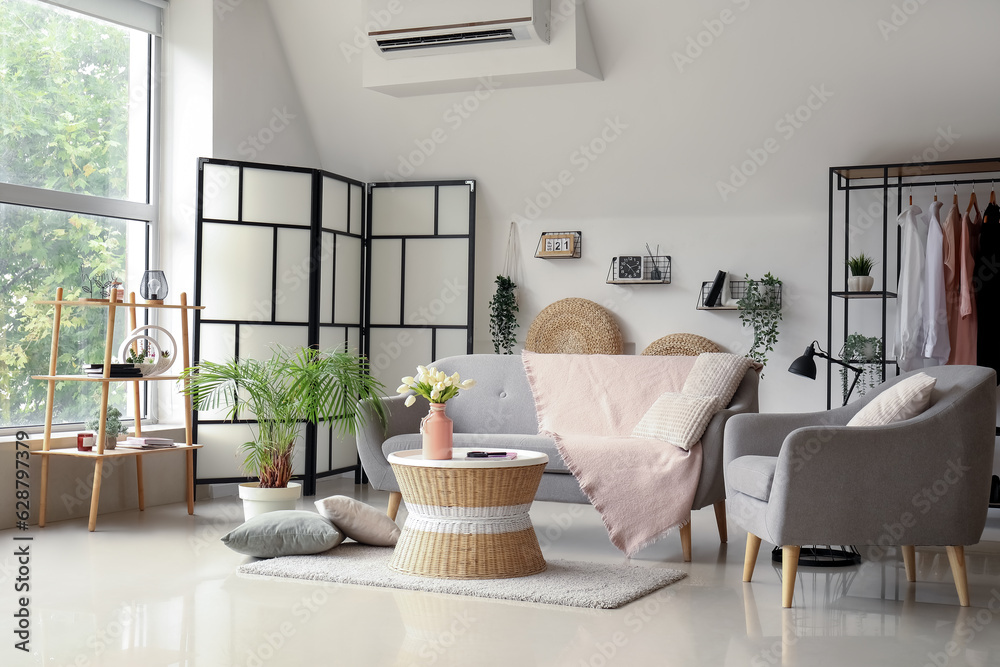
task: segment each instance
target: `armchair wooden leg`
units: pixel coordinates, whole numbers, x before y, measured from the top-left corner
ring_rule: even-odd
[[[947,551],[961,607],[966,607],[970,606],[966,566],[964,552],[964,546],[948,546]]]
[[[751,582],[762,539],[753,534],[748,532],[747,538],[743,578],[743,582]]]
[[[717,524],[720,537],[720,542],[724,544],[728,542],[727,520],[725,500],[722,500],[714,503],[714,507]]]
[[[785,608],[790,608],[792,603],[801,546],[786,546],[782,546],[782,606]]]
[[[402,497],[400,492],[390,492],[387,514],[389,518],[395,521],[398,511],[398,510]]]
[[[901,545],[900,548],[902,553],[907,581],[912,583],[916,581],[915,564],[915,547],[912,545]]]
[[[691,551],[692,553],[691,540],[691,523],[689,519],[688,523],[680,528],[680,535],[684,562],[691,562],[692,558]]]

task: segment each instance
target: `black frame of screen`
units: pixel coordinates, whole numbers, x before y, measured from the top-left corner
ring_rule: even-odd
[[[235,326],[235,355],[239,357],[239,326],[307,326],[307,345],[318,348],[320,330],[324,327],[343,328],[348,343],[351,328],[358,328],[360,350],[367,359],[370,351],[371,271],[371,191],[377,187],[435,187],[434,235],[391,236],[387,238],[465,238],[469,240],[468,257],[469,262],[468,311],[466,325],[401,325],[393,328],[432,329],[432,357],[436,356],[436,329],[467,329],[467,354],[473,352],[476,196],[474,180],[455,180],[367,183],[320,169],[211,158],[199,158],[196,215],[195,304],[202,304],[203,227],[205,223],[237,225],[272,228],[276,236],[278,229],[308,230],[310,234],[309,293],[308,323],[276,321],[275,314],[277,243],[273,243],[271,321],[247,320],[219,320],[206,317],[200,309],[194,313],[194,365],[200,361],[202,324],[222,324]],[[243,173],[246,168],[311,174],[310,226],[243,221]],[[332,310],[330,323],[320,322],[321,270],[322,239],[324,232],[361,240],[360,276],[361,324],[338,323],[334,318],[336,310]],[[203,209],[206,165],[237,167],[239,171],[237,220],[205,219]],[[348,186],[348,231],[324,229],[322,225],[323,177],[361,188],[361,231],[355,234],[350,223],[352,192]],[[460,186],[470,187],[469,234],[436,236],[438,225],[438,186]],[[367,481],[358,456],[355,465],[316,472],[318,438],[317,425],[306,424],[304,474],[293,475],[293,479],[302,481],[304,496],[316,495],[316,480],[353,471],[356,485]],[[194,452],[194,476],[196,484],[222,484],[255,481],[254,477],[231,477],[197,478],[198,452]],[[192,423],[194,442],[198,441],[198,424],[253,424],[255,420],[200,420],[196,411]],[[331,429],[327,444],[331,466],[335,431]],[[335,299],[336,269],[334,264],[334,286],[331,297]]]
[[[365,225],[366,240],[364,294],[363,302],[365,327],[364,346],[364,357],[371,359],[369,330],[377,328],[431,330],[431,361],[437,361],[437,333],[439,329],[466,330],[466,354],[473,354],[474,306],[474,287],[476,207],[475,180],[448,180],[441,181],[383,182],[369,183],[366,190]],[[469,267],[468,276],[467,319],[464,325],[407,324],[404,312],[406,275],[405,271],[406,241],[411,240],[440,239],[467,239]],[[433,234],[399,234],[377,235],[373,234],[373,189],[388,187],[434,187],[434,209]],[[400,240],[402,264],[400,274],[400,315],[399,324],[371,324],[371,293],[373,240]],[[439,234],[439,187],[465,186],[470,188],[469,207],[469,232],[465,234]]]
[[[344,328],[344,344],[349,342],[350,328],[358,328],[359,346],[363,345],[365,323],[338,323],[333,318],[333,308],[330,323],[320,322],[321,296],[322,239],[324,233],[355,238],[361,241],[361,274],[358,285],[364,298],[364,257],[365,183],[351,178],[318,169],[209,158],[198,158],[198,181],[195,274],[195,303],[202,303],[203,228],[205,223],[269,228],[273,230],[271,304],[270,320],[225,320],[206,317],[200,309],[194,312],[194,365],[200,362],[202,324],[230,325],[235,327],[234,354],[239,358],[240,326],[285,326],[306,327],[307,346],[319,348],[320,328]],[[265,222],[248,222],[243,220],[243,186],[245,169],[265,170],[309,174],[311,179],[310,226]],[[306,323],[276,320],[277,262],[278,245],[276,236],[281,228],[310,233],[309,290],[308,318]],[[202,205],[205,185],[204,169],[207,164],[239,168],[237,220],[205,219]],[[360,188],[362,209],[360,217],[362,229],[357,233],[352,232],[350,224],[351,190],[348,186],[347,203],[347,231],[324,229],[322,223],[323,178],[330,178]],[[292,479],[303,481],[303,495],[315,496],[316,480],[353,471],[356,483],[361,483],[362,471],[359,456],[354,465],[317,472],[317,448],[320,444],[317,425],[306,423],[303,469],[305,473],[293,475]],[[246,476],[199,478],[197,474],[198,453],[194,452],[194,475],[196,484],[217,484],[250,482],[258,478]],[[254,424],[257,420],[249,419],[224,420],[220,419],[199,419],[196,411],[193,423],[193,438],[197,441],[199,424]],[[331,429],[326,443],[331,464],[333,459],[333,440],[335,431]]]

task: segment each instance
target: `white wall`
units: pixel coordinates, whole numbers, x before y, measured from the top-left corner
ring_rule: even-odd
[[[777,3],[743,0],[661,4],[636,0],[589,0],[587,10],[605,82],[497,90],[398,99],[361,88],[361,57],[352,51],[367,19],[361,0],[325,4],[306,0],[268,0],[325,168],[367,180],[385,180],[394,170],[411,179],[473,177],[479,180],[477,323],[481,351],[490,350],[486,309],[494,277],[502,267],[510,219],[534,219],[520,228],[524,264],[519,338],[542,307],[565,296],[586,297],[613,307],[628,339],[639,349],[668,332],[694,332],[737,352],[751,341],[732,313],[695,312],[697,288],[720,268],[758,276],[769,269],[786,282],[782,335],[762,386],[762,409],[773,411],[813,409],[824,406],[824,386],[783,372],[811,339],[826,337],[827,168],[834,165],[906,160],[932,146],[942,130],[957,135],[940,160],[1000,155],[995,109],[1000,105],[993,31],[1000,22],[1000,4],[984,0],[925,3],[898,0]],[[674,260],[674,284],[617,288],[603,284],[612,255],[640,252],[646,242],[660,245]],[[540,231],[578,228],[584,232],[584,259],[558,262],[530,258]],[[723,200],[717,185],[770,138],[777,149],[742,186]],[[617,121],[621,132],[594,161],[579,151]],[[545,192],[564,170],[573,181],[549,202]],[[782,118],[797,110],[810,118],[796,127]],[[690,47],[690,63],[676,61]],[[527,202],[548,204],[536,213]]]
[[[159,245],[160,266],[166,271],[169,287],[168,301],[177,303],[181,292],[187,292],[189,303],[194,304],[194,262],[197,180],[197,158],[210,154],[212,147],[212,5],[198,0],[172,0],[166,9],[162,86],[161,193]],[[158,418],[163,422],[180,424],[184,421],[181,403],[172,384],[161,381],[158,385]],[[159,322],[173,332],[180,333],[180,318],[176,311],[161,311]]]
[[[211,157],[301,166],[320,167],[321,162],[281,45],[267,3],[263,0],[240,0],[240,2],[214,2],[214,150]]]

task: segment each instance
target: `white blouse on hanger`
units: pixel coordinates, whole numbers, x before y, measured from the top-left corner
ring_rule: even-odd
[[[901,228],[900,255],[900,269],[898,281],[898,307],[897,328],[893,353],[901,370],[908,371],[924,367],[924,349],[925,331],[923,314],[924,306],[924,278],[926,260],[926,247],[928,226],[926,221],[921,215],[922,211],[917,205],[911,205],[899,215],[897,221]]]
[[[945,365],[951,350],[948,328],[947,308],[945,290],[943,247],[944,238],[939,216],[943,202],[936,201],[931,204],[929,225],[926,244],[926,268],[924,276],[924,326],[925,332],[924,355],[929,361],[927,365]]]

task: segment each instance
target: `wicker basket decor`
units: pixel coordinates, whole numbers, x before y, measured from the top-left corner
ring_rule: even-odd
[[[527,335],[525,349],[532,352],[558,354],[622,354],[623,346],[621,331],[611,314],[604,308],[596,303],[582,298],[567,298],[556,302],[543,309],[532,323]]]
[[[715,343],[708,339],[694,334],[671,334],[660,338],[649,345],[641,354],[647,356],[696,356],[703,353],[717,353],[722,351]]]

